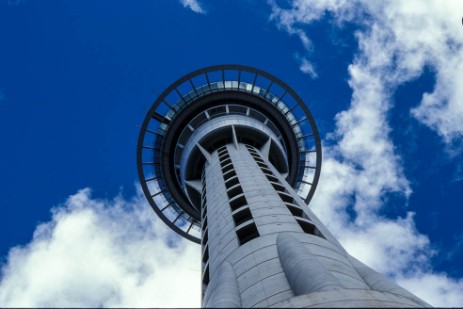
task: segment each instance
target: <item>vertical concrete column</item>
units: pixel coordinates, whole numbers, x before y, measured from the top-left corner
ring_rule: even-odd
[[[380,278],[381,276],[350,256],[302,201],[297,194],[266,158],[257,149],[240,143],[234,137],[234,142],[218,149],[208,159],[205,169],[207,232],[209,256],[203,272],[209,276],[204,288],[203,307],[297,307],[316,306],[320,307],[371,306],[376,307],[399,306],[425,306],[428,305],[396,285]]]
[[[219,267],[217,274],[217,278],[218,282],[215,287],[214,293],[212,294],[210,299],[207,304],[207,307],[218,308],[241,308],[241,301],[238,284],[232,267],[230,263],[225,260]]]
[[[340,283],[318,260],[304,245],[289,233],[280,233],[277,238],[277,246],[280,260],[286,275],[295,295],[301,295],[312,292],[324,291],[341,289],[343,287]]]
[[[223,298],[225,289],[223,283],[224,277],[228,280],[233,280],[234,275],[232,270],[225,266],[227,257],[239,247],[234,224],[228,198],[227,189],[225,185],[221,163],[219,157],[218,151],[214,151],[209,158],[209,163],[206,164],[204,173],[206,189],[206,196],[207,202],[205,206],[206,215],[207,219],[208,247],[209,256],[207,265],[208,269],[203,270],[203,273],[208,273],[209,280],[203,281],[203,306],[217,306],[225,304],[218,301]],[[225,284],[229,289],[229,295],[226,302],[228,307],[236,303],[239,298],[239,294],[233,294],[236,289],[230,288],[230,284]],[[216,293],[223,296],[215,296]]]

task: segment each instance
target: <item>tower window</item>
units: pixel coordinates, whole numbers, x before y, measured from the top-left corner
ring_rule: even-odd
[[[204,285],[208,285],[210,280],[209,275],[209,265],[207,265],[203,275],[202,281]]]
[[[286,203],[287,208],[289,209],[293,216],[298,217],[302,217],[303,215],[303,209],[293,204]]]
[[[202,262],[205,263],[207,263],[209,258],[208,246],[206,243],[205,248],[203,252]]]
[[[247,221],[252,220],[252,216],[249,207],[242,207],[234,212],[232,215],[235,222],[235,225],[238,226],[243,223]]]
[[[284,192],[278,192],[279,195],[282,200],[287,203],[293,203],[294,200],[292,196]]]
[[[318,230],[314,224],[302,218],[296,218],[297,223],[298,223],[304,232],[308,234],[319,236],[320,232],[319,234]]]
[[[222,167],[226,166],[226,165],[231,163],[231,159],[229,158],[224,159],[221,163],[220,163]]]
[[[254,222],[253,221],[249,221],[249,223],[242,227],[238,230],[236,231],[237,233],[240,245],[242,245],[250,241],[251,240],[256,238],[260,236],[256,226]]]
[[[247,205],[247,202],[245,197],[243,193],[242,195],[235,196],[234,198],[230,199],[229,203],[232,210],[233,211],[245,205]]]
[[[241,184],[238,184],[230,188],[227,192],[229,199],[230,199],[238,195],[243,193],[243,191],[240,185]]]
[[[234,164],[230,163],[229,164],[223,167],[222,166],[222,171],[224,174],[228,171],[233,170],[233,165]]]
[[[274,177],[276,176],[270,175],[266,175],[267,179],[272,182],[279,183],[279,182],[278,178]]]
[[[270,182],[276,191],[283,192],[287,191],[286,190],[284,186],[278,183]]]
[[[203,245],[206,245],[208,241],[208,232],[207,230],[205,231],[204,232],[202,240]]]
[[[231,178],[237,176],[235,171],[233,169],[228,171],[224,173],[223,174],[224,180],[226,181]]]
[[[227,188],[228,189],[235,185],[239,184],[239,181],[237,176],[235,176],[235,177],[227,179],[225,182],[225,184]]]
[[[207,217],[206,215],[202,224],[202,226],[203,232],[207,227]]]

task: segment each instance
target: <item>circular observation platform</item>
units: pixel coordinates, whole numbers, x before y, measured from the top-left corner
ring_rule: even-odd
[[[142,189],[151,206],[163,221],[176,232],[190,240],[200,243],[201,224],[198,194],[186,182],[199,179],[206,160],[202,151],[211,153],[218,148],[235,140],[259,148],[270,139],[270,161],[292,186],[301,198],[308,204],[313,196],[320,175],[321,163],[321,145],[317,127],[307,106],[291,88],[280,80],[268,73],[251,67],[238,65],[219,65],[201,69],[186,75],[169,86],[156,100],[147,114],[140,131],[137,149],[137,167]]]

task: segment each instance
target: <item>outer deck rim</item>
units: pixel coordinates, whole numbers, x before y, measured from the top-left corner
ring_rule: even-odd
[[[177,198],[172,206],[179,214],[178,218],[174,220],[168,218],[154,200],[148,187],[143,168],[144,164],[142,154],[144,143],[145,134],[149,131],[148,126],[151,119],[156,117],[156,111],[160,104],[165,101],[167,96],[174,91],[181,85],[199,75],[219,71],[223,72],[227,70],[236,70],[240,72],[247,72],[255,74],[256,76],[261,76],[271,81],[270,88],[273,83],[277,84],[285,90],[283,96],[287,93],[296,101],[298,106],[302,109],[313,131],[315,146],[316,158],[315,173],[308,193],[304,200],[308,204],[312,198],[319,180],[321,168],[321,160],[322,156],[321,149],[321,143],[317,127],[313,118],[308,108],[296,92],[285,83],[276,77],[264,71],[252,67],[240,65],[215,65],[194,71],[182,77],[169,86],[155,101],[146,116],[140,131],[137,147],[137,166],[140,182],[144,193],[148,201],[157,214],[168,226],[181,235],[190,240],[199,243],[200,239],[188,233],[193,226],[198,224],[190,214],[191,224],[186,232],[175,224],[185,210],[191,210],[188,204],[188,198],[181,201]],[[199,217],[198,213],[195,217]],[[225,87],[225,80],[223,80],[224,84]],[[165,193],[161,192],[162,196]],[[223,92],[227,91],[226,88]]]

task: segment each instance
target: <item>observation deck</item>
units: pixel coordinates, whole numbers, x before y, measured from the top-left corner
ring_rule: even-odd
[[[307,205],[313,196],[320,174],[321,162],[321,150],[319,134],[311,113],[298,95],[286,84],[271,74],[251,67],[238,65],[219,65],[198,70],[184,76],[167,88],[156,100],[147,114],[140,131],[137,149],[137,165],[142,189],[151,206],[163,221],[176,232],[190,240],[200,244],[201,230],[200,195],[194,187],[196,182],[200,179],[207,155],[220,147],[235,141],[258,148],[268,147],[270,162],[295,190]]]

